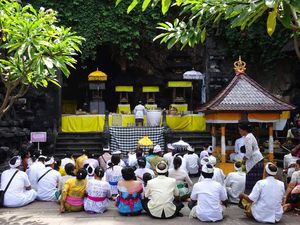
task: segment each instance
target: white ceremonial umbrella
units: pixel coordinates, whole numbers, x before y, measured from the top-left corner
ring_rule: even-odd
[[[205,75],[198,71],[192,70],[190,71],[186,71],[183,75],[183,79],[194,80],[203,80],[205,76]]]

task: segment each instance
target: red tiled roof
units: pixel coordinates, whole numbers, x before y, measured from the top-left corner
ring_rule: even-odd
[[[260,85],[245,74],[237,74],[232,80],[227,87],[218,94],[215,98],[208,102],[196,111],[289,111],[295,109],[294,106],[284,102],[274,96]]]

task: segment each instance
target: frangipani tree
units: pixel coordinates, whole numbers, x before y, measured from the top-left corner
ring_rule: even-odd
[[[76,62],[75,57],[80,51],[79,47],[84,39],[73,32],[71,32],[71,28],[67,28],[56,25],[57,21],[56,12],[50,9],[41,8],[37,12],[30,4],[23,6],[15,0],[0,0],[0,75],[1,81],[4,85],[5,89],[5,95],[2,101],[0,109],[0,120],[17,99],[25,95],[31,85],[36,88],[43,87],[47,87],[49,82],[51,82],[60,87],[57,77],[57,71],[60,70],[67,78],[70,73],[68,66],[73,67]]]
[[[143,11],[150,7],[155,7],[160,4],[163,15],[167,13],[170,7],[175,7],[179,8],[179,13],[174,21],[170,22],[165,22],[159,23],[157,28],[163,32],[153,39],[155,40],[160,39],[160,43],[166,43],[168,48],[173,47],[176,43],[180,43],[183,47],[187,45],[192,47],[197,44],[205,42],[207,27],[218,23],[222,20],[229,20],[230,22],[231,28],[239,27],[243,30],[245,27],[250,26],[256,21],[262,18],[263,15],[267,14],[266,29],[267,32],[271,37],[276,29],[277,22],[279,22],[287,29],[293,32],[295,52],[300,60],[300,55],[299,46],[297,41],[300,34],[300,0],[133,0],[128,8],[127,13],[130,13],[137,5],[141,5]],[[117,4],[123,0],[117,0],[115,5],[119,5]]]

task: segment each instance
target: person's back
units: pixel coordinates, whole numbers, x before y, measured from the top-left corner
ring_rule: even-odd
[[[38,181],[37,186],[37,199],[43,201],[56,201],[57,199],[58,189],[57,187],[59,182],[61,178],[61,176],[59,172],[49,167],[45,167],[45,168],[39,171],[38,176],[40,180]],[[47,175],[46,173],[47,171]]]
[[[107,163],[110,159],[111,161],[111,154],[109,152],[105,152],[100,156],[99,156],[98,160],[101,168],[105,171],[107,168]]]
[[[244,192],[245,189],[246,175],[244,172],[240,171],[236,172],[232,172],[228,174],[225,180],[225,186],[228,196],[230,202],[235,203],[239,203],[239,194]]]
[[[42,162],[38,161],[35,162],[30,166],[26,172],[27,174],[32,187],[35,190],[37,190],[37,181],[39,177],[38,176],[39,172],[45,168],[45,166]]]
[[[30,183],[27,174],[24,172],[19,170],[11,182],[4,196],[4,206],[7,207],[20,207],[28,204],[33,201],[36,197],[36,192],[33,190],[26,190],[27,187],[30,187]],[[17,170],[18,169],[12,168],[7,170],[6,170],[2,173],[1,178],[1,190],[4,190],[7,186],[10,180],[14,174]]]
[[[222,219],[223,218],[222,214],[222,210],[221,201],[225,201],[227,197],[225,189],[218,182],[214,181],[211,179],[203,179],[202,181],[195,184],[192,192],[191,196],[193,199],[197,199],[197,206],[196,210],[197,216],[201,221],[218,221]]]
[[[154,155],[150,160],[151,169],[154,171],[156,171],[156,166],[159,162],[163,161],[163,158],[162,157],[158,155]]]
[[[219,183],[211,179],[213,177],[214,169],[212,165],[208,163],[208,164],[203,165],[202,170],[202,175],[204,179],[200,182],[196,183],[193,188],[191,195],[191,200],[197,200],[196,213],[199,220],[204,221],[208,221],[213,222],[218,221],[223,219],[223,211],[222,207],[221,202],[225,202],[227,200],[227,196],[225,188]]]
[[[285,190],[284,187],[284,183],[278,180],[271,176],[269,176],[265,179],[261,180],[257,182],[249,196],[249,198],[253,201],[251,209],[253,217],[259,222],[263,222],[272,223],[279,222],[282,216],[283,212],[282,205],[281,205]]]
[[[221,184],[222,185],[224,185],[225,176],[222,169],[221,169],[217,167],[215,167],[214,170],[214,174],[212,180],[213,180]]]
[[[195,175],[199,173],[199,167],[200,163],[198,155],[194,153],[190,154],[191,153],[186,153],[188,154],[185,154],[183,158],[184,158],[186,162],[186,166],[189,174],[191,175]]]
[[[117,201],[119,212],[122,215],[130,215],[139,214],[142,210],[142,203],[141,198],[142,200],[143,187],[142,182],[133,180],[129,181],[123,180],[118,183],[119,199],[118,203]]]
[[[145,196],[149,198],[150,200],[148,203],[148,207],[151,212],[151,214],[160,214],[163,209],[167,217],[171,216],[167,213],[170,211],[174,213],[176,208],[173,204],[174,198],[174,194],[178,193],[178,190],[176,188],[176,180],[173,178],[168,177],[164,176],[160,176],[148,181]]]
[[[89,212],[89,211],[99,213],[104,213],[104,211],[108,209],[107,208],[109,204],[109,199],[111,196],[110,186],[108,182],[100,180],[94,179],[87,181],[86,189],[87,197],[84,201],[84,206],[85,210]]]
[[[107,169],[106,172],[106,181],[110,184],[111,190],[112,195],[116,195],[118,193],[117,186],[118,182],[122,180],[122,172],[121,174],[122,169],[124,168],[118,165],[114,165],[114,166]]]

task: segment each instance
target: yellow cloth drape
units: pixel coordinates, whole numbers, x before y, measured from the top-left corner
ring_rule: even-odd
[[[133,92],[133,86],[116,86],[115,89],[116,92]]]
[[[159,87],[157,86],[143,86],[142,88],[142,92],[146,93],[147,92],[159,92]]]
[[[131,113],[131,111],[130,104],[118,104],[117,111],[117,113],[122,113],[127,114]]]
[[[200,115],[192,115],[180,116],[176,116],[168,115],[166,119],[167,120],[167,124],[170,128],[172,130],[192,131],[204,131],[206,128],[206,124],[204,116]]]
[[[75,116],[62,116],[62,132],[102,132],[104,127],[105,119],[105,115],[79,115]],[[194,131],[205,131],[206,127],[205,117],[203,115],[191,114],[190,115],[180,116],[167,115],[167,124],[171,130]],[[121,121],[120,126],[124,127],[131,126],[135,125],[135,119],[134,115],[121,115]],[[109,119],[109,126],[112,127],[112,117],[110,114]],[[144,120],[144,124],[147,124],[147,119],[145,115]]]
[[[192,87],[192,82],[188,81],[169,81],[168,83],[168,87]]]
[[[103,130],[104,125],[105,117],[104,115],[74,115],[70,116],[62,116],[62,132],[102,132]]]
[[[188,104],[171,104],[170,107],[176,108],[178,112],[183,111],[187,111],[188,109]]]

